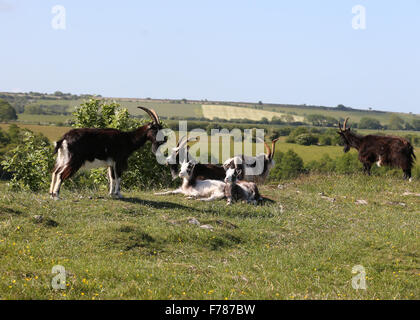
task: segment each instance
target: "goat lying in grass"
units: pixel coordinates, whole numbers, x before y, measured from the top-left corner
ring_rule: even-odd
[[[238,181],[238,177],[242,176],[241,169],[235,168],[233,163],[230,168],[226,171],[225,186],[224,192],[227,199],[227,205],[231,205],[233,202],[241,200],[246,201],[255,205],[263,200],[259,192],[257,185],[253,182],[242,181]]]
[[[198,200],[205,201],[210,201],[217,200],[221,199],[225,197],[224,189],[225,187],[225,183],[221,181],[217,180],[201,180],[197,179],[197,173],[203,168],[199,168],[204,164],[197,163],[193,161],[184,161],[181,166],[179,177],[183,179],[181,187],[175,190],[159,193],[154,193],[157,195],[182,194],[186,195],[190,198],[201,198]]]

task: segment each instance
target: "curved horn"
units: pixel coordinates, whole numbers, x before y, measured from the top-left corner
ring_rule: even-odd
[[[341,125],[340,121],[338,121],[338,126],[340,131],[343,131]]]
[[[271,157],[270,159],[274,157],[275,153],[275,148],[276,142],[281,138],[277,138],[273,140],[272,141],[272,152]]]
[[[144,111],[149,114],[150,118],[151,117],[155,124],[159,124],[159,118],[157,114],[153,109],[150,109],[140,106],[137,107],[141,109]]]
[[[347,128],[346,126],[349,119],[349,117],[347,117],[344,122],[343,127],[344,132]]]
[[[271,150],[270,148],[266,143],[264,140],[259,137],[257,137],[256,140],[257,140],[264,143],[265,148],[268,155],[269,158],[271,154]]]
[[[188,143],[192,141],[196,141],[196,138],[195,137],[191,137],[188,139],[183,140],[186,136],[183,136],[179,141],[177,147],[179,149],[181,149],[185,147]],[[182,144],[181,142],[182,141]]]
[[[178,142],[176,146],[178,148],[181,144],[183,141],[183,140],[186,136],[185,135],[181,137]]]
[[[265,141],[264,142],[264,146],[265,144],[266,151],[268,154],[267,153],[268,158],[271,158],[272,152],[272,151]]]

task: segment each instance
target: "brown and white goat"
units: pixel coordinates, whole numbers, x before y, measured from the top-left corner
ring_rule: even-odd
[[[267,178],[271,169],[275,166],[275,162],[273,158],[275,153],[275,145],[279,138],[272,140],[272,147],[271,150],[264,140],[264,144],[266,149],[267,154],[260,154],[254,157],[250,156],[242,155],[238,155],[225,161],[223,167],[227,170],[232,167],[239,169],[241,173],[239,180],[247,181],[252,182],[259,184],[263,184]]]
[[[404,173],[404,179],[411,179],[411,170],[416,158],[413,147],[405,138],[389,136],[369,135],[364,136],[354,133],[351,128],[347,128],[347,123],[348,119],[347,117],[342,128],[339,121],[339,132],[338,133],[341,137],[344,144],[344,152],[348,152],[353,146],[358,152],[359,161],[364,165],[364,172],[370,175],[372,166],[375,162],[379,166],[388,166],[401,168]]]
[[[227,206],[237,201],[247,201],[247,203],[251,203],[256,204],[263,200],[260,194],[256,183],[252,182],[243,181],[239,181],[238,178],[242,176],[242,169],[238,169],[232,164],[230,168],[228,168],[226,172],[225,183],[226,183],[224,191],[227,199]]]
[[[144,107],[138,107],[147,113],[152,118],[153,122],[140,127],[132,131],[126,132],[115,129],[84,128],[69,130],[60,140],[56,142],[54,153],[58,153],[55,166],[52,175],[52,180],[50,188],[50,194],[52,198],[58,199],[61,185],[63,181],[69,178],[73,175],[81,168],[107,167],[110,184],[110,195],[114,195],[121,198],[120,187],[122,173],[127,167],[127,161],[129,156],[135,151],[141,147],[149,140],[152,144],[152,150],[155,154],[158,148],[165,141],[157,142],[157,132],[162,129],[157,113]]]
[[[171,153],[166,159],[166,163],[170,168],[171,174],[174,180],[179,176],[180,168],[180,163],[182,163],[184,159],[188,161],[197,162],[189,152],[188,142],[192,141],[192,139],[185,139],[185,136],[178,140],[178,142],[175,148],[173,148]],[[196,179],[201,180],[211,179],[223,181],[225,177],[225,170],[222,166],[213,164],[201,164],[195,168]]]

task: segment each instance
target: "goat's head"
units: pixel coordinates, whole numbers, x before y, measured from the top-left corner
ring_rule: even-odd
[[[179,177],[182,178],[187,178],[191,177],[193,171],[196,164],[196,163],[192,161],[188,161],[184,160],[185,161],[181,164],[181,168],[179,173]]]
[[[350,145],[349,138],[348,139],[350,133],[351,135],[351,129],[349,126],[347,129],[347,123],[349,119],[350,118],[346,118],[344,122],[343,127],[341,127],[341,123],[339,121],[338,123],[339,131],[336,132],[341,136],[343,144],[344,144],[344,150],[342,150],[346,153],[350,151],[351,143]]]
[[[172,148],[171,152],[166,159],[166,165],[169,165],[171,173],[173,179],[176,179],[178,176],[179,163],[183,160],[188,160],[188,156],[189,146],[188,147],[187,143],[194,139],[184,139],[185,137],[184,135],[178,142],[175,148]]]
[[[162,128],[162,126],[160,122],[159,117],[155,111],[154,110],[139,106],[138,108],[142,109],[144,111],[150,116],[153,121],[147,125],[146,137],[152,144],[152,151],[154,154],[158,150],[159,146],[167,142],[167,138],[165,135],[165,137],[162,141],[158,141],[157,138],[158,133]]]
[[[227,183],[234,183],[238,180],[239,180],[242,175],[242,169],[240,168],[235,168],[235,166],[230,166],[226,171],[226,175],[224,180],[226,184]]]

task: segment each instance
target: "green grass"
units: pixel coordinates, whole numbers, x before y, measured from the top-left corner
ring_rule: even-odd
[[[62,201],[54,202],[44,193],[11,192],[4,183],[0,185],[0,298],[5,299],[349,299],[420,299],[419,224],[420,196],[402,196],[405,191],[420,192],[420,181],[410,183],[389,177],[343,176],[325,176],[313,175],[286,182],[282,190],[272,186],[261,187],[262,194],[272,199],[275,203],[257,207],[241,204],[226,207],[225,202],[203,203],[178,196],[159,197],[148,191],[125,192],[126,200],[113,200],[108,197],[105,190],[70,192],[64,187]],[[55,291],[51,289],[52,267],[59,264],[65,267],[67,274],[67,290]],[[356,265],[363,265],[367,273],[367,290],[356,290],[351,287],[352,269]],[[192,217],[215,228],[211,231],[188,223]],[[331,202],[322,198],[320,192],[337,200]],[[357,199],[367,200],[367,205],[354,204]],[[35,214],[44,216],[41,222],[34,220]]]

